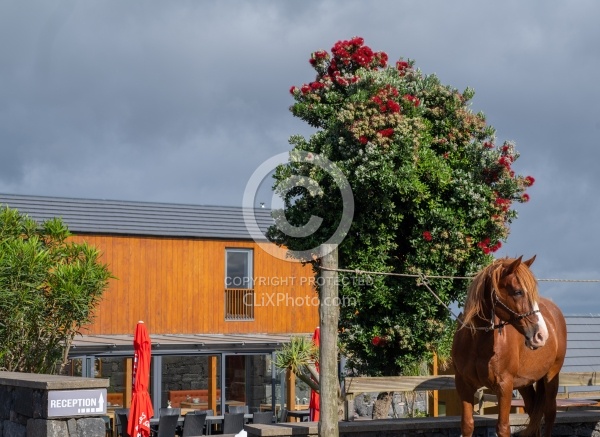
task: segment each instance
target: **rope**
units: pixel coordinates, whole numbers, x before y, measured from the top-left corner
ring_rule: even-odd
[[[388,276],[407,277],[418,278],[441,279],[464,279],[468,280],[473,279],[474,276],[459,276],[437,275],[411,274],[407,274],[388,272],[379,272],[356,269],[350,269],[330,268],[321,266],[320,269],[322,270],[349,273],[353,273],[359,275],[379,275]],[[595,283],[599,283],[600,279],[565,279],[549,278],[545,279],[541,278],[535,278],[539,282],[566,282]]]

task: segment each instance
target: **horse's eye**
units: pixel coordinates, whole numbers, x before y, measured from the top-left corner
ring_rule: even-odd
[[[521,296],[523,295],[523,291],[521,290],[515,290],[514,295],[515,296]]]

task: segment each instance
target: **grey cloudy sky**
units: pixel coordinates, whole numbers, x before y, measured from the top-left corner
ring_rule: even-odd
[[[310,134],[308,127],[291,116],[289,87],[309,82],[315,77],[307,59],[315,49],[330,49],[336,41],[361,35],[372,49],[386,51],[392,62],[401,57],[415,59],[417,67],[462,90],[467,86],[475,88],[474,111],[483,110],[498,133],[498,140],[513,139],[522,155],[515,167],[519,173],[534,176],[537,184],[529,190],[531,202],[518,206],[520,216],[499,256],[538,255],[534,268],[537,278],[600,279],[598,255],[600,221],[599,182],[600,86],[597,79],[600,68],[600,4],[596,1],[513,0],[505,1],[306,1],[234,1],[230,0],[158,1],[36,1],[6,0],[0,3],[0,193],[241,206],[245,186],[254,171],[272,156],[289,150],[288,138],[294,134]],[[600,283],[563,283],[541,282],[541,292],[555,299],[567,314],[600,314]]]

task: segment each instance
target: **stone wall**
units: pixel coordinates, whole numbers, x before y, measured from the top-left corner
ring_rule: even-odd
[[[76,390],[106,388],[108,384],[108,380],[50,375],[43,375],[9,372],[0,372],[0,436],[9,437],[104,437],[106,433],[104,420],[100,417],[54,418],[48,416],[48,392],[52,390]]]
[[[460,437],[460,417],[454,416],[447,417],[432,418],[369,420],[362,420],[350,422],[339,422],[339,437]],[[600,436],[600,410],[580,410],[574,411],[558,412],[552,435],[557,437],[576,436]],[[318,437],[318,423],[312,422],[271,425],[247,425],[245,428],[249,437],[261,437],[265,436],[274,437],[293,436]],[[497,416],[475,416],[475,427],[474,437],[492,437],[496,435],[495,430]],[[528,416],[514,413],[511,417],[511,429],[513,433],[519,432],[527,422]]]

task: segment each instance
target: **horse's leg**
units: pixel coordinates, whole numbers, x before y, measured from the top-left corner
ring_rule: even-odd
[[[498,400],[498,409],[499,407],[498,420],[496,428],[498,437],[510,437],[510,420],[509,422],[510,415],[512,396],[512,381],[506,383],[504,381],[501,387],[497,388],[496,393]]]
[[[525,413],[529,414],[535,400],[535,390],[533,385],[523,387],[518,389],[518,390],[522,397],[525,405],[524,409]]]
[[[457,373],[455,376],[455,384],[457,392],[461,400],[461,433],[462,437],[471,437],[474,430],[474,420],[473,416],[475,388],[467,384],[464,380],[461,375]]]
[[[549,380],[543,379],[536,384],[545,384],[544,411],[544,433],[545,437],[551,437],[553,425],[556,417],[556,397],[559,386],[559,378],[557,374],[553,379]]]
[[[532,411],[535,402],[536,396],[535,389],[533,385],[525,387],[518,389],[518,390],[522,397],[524,402],[525,407],[524,409],[526,414],[530,415]],[[537,437],[541,436],[541,432],[538,428],[533,435],[532,433],[532,437]]]

